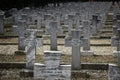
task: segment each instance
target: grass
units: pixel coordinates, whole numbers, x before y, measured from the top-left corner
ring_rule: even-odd
[[[81,58],[81,62],[86,63],[116,63],[117,61],[117,57],[105,55],[103,56],[82,56]],[[1,54],[0,57],[0,62],[25,62],[26,60],[26,55],[5,55]],[[61,58],[61,62],[64,63],[69,63],[70,65],[71,61],[71,58],[72,60],[71,55],[62,55]],[[44,56],[42,55],[36,55],[36,62],[44,62]]]

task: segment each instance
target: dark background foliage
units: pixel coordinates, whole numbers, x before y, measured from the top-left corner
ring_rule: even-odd
[[[73,1],[75,2],[80,1],[89,1],[87,0],[0,0],[0,9],[3,10],[8,10],[14,7],[18,8],[19,9],[23,7],[30,6],[30,7],[34,6],[35,7],[44,6],[48,4],[49,3],[55,3],[56,4],[61,2],[62,3]],[[111,1],[109,0],[93,0],[96,1]]]

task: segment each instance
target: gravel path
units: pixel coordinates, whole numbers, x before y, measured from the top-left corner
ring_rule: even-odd
[[[109,39],[91,39],[90,42],[92,44],[111,44],[111,40]],[[6,39],[0,39],[0,43],[18,43],[18,38],[8,38]],[[65,43],[64,39],[58,39],[58,44],[65,44]],[[50,44],[50,42],[49,38],[46,39],[45,40],[44,38],[43,43],[48,44]]]

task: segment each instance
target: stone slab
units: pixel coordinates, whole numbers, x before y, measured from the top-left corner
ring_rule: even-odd
[[[36,63],[34,65],[34,79],[37,80],[43,79],[48,80],[70,80],[71,74],[71,65],[61,65],[57,68],[46,68],[44,64]]]

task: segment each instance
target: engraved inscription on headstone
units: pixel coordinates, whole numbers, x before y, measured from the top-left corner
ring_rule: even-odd
[[[45,64],[35,63],[34,66],[34,77],[36,80],[40,79],[51,80],[71,80],[71,65],[63,65],[65,64],[61,65],[60,66],[60,61],[61,53],[63,52],[59,51],[46,51],[44,52],[45,58]]]

